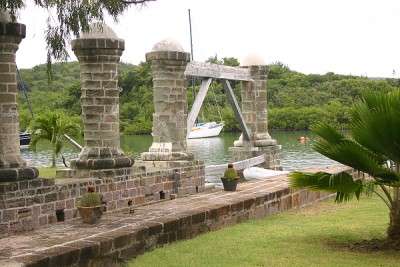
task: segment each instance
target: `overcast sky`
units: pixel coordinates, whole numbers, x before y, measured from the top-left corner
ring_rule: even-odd
[[[249,54],[257,54],[268,64],[279,61],[287,65],[292,69],[307,74],[311,73],[322,74],[329,72],[377,77],[393,77],[393,69],[396,73],[394,77],[400,77],[400,1],[396,0],[278,0],[157,0],[140,9],[131,7],[120,19],[119,24],[114,24],[110,19],[106,23],[114,29],[119,38],[124,39],[126,48],[120,61],[135,64],[145,61],[145,54],[151,50],[154,44],[164,39],[173,39],[180,43],[186,51],[190,53],[190,38],[188,8],[191,10],[194,56],[195,61],[203,61],[212,56],[217,55],[219,59],[226,57],[234,57],[241,61]],[[29,68],[46,62],[46,47],[43,36],[47,14],[31,5],[21,13],[19,21],[27,25],[27,36],[21,43],[17,56],[17,64],[19,68]],[[76,60],[72,51],[70,60]]]

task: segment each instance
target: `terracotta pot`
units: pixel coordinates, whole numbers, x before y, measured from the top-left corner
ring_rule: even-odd
[[[223,184],[224,190],[227,191],[236,191],[236,189],[239,179],[239,177],[232,179],[227,179],[222,177],[221,180]]]
[[[86,207],[77,207],[82,220],[82,223],[90,224],[94,224],[98,223],[103,213],[104,207],[104,205],[100,205],[102,206]]]

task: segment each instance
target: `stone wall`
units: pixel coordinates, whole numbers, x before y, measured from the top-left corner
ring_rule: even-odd
[[[0,183],[0,236],[31,230],[47,225],[63,221],[70,221],[79,217],[76,205],[82,195],[87,191],[87,184],[94,184],[97,192],[101,194],[103,203],[106,207],[106,212],[113,212],[136,207],[142,205],[189,194],[205,191],[205,174],[204,165],[198,165],[179,169],[169,169],[157,171],[142,171],[132,168],[126,168],[103,170],[86,170],[91,173],[81,173],[86,177],[98,177],[96,178],[86,178],[44,179],[40,178],[28,181]]]

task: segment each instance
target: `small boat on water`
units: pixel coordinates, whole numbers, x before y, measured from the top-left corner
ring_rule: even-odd
[[[31,137],[29,133],[27,132],[20,132],[19,136],[20,138],[20,147],[28,147],[30,142]]]
[[[224,126],[224,122],[219,123],[215,122],[205,122],[203,123],[198,123],[193,126],[188,136],[188,139],[202,138],[213,137],[218,136],[222,130]]]
[[[258,167],[247,167],[249,168],[245,168],[243,172],[243,175],[246,180],[260,180],[275,176],[286,174],[290,173],[287,171],[274,170],[266,169]]]

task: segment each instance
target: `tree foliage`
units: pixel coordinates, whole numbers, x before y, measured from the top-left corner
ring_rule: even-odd
[[[270,130],[308,130],[310,126],[320,121],[327,121],[335,128],[348,128],[350,106],[359,99],[365,90],[384,91],[390,92],[398,89],[399,83],[396,79],[370,79],[366,77],[347,76],[330,73],[323,75],[310,74],[306,75],[292,70],[281,62],[270,64],[270,70],[267,82],[268,112],[268,122]],[[40,115],[44,110],[49,109],[69,117],[76,122],[81,123],[81,118],[79,68],[79,62],[53,63],[54,77],[52,84],[46,83],[46,65],[39,65],[29,69],[21,69],[20,72],[35,115]],[[124,63],[118,63],[118,84],[120,91],[120,131],[125,134],[135,134],[150,133],[152,125],[152,114],[154,113],[152,76],[149,64],[145,61],[135,65]],[[224,131],[239,131],[239,126],[229,102],[219,81],[213,80],[202,107],[199,113],[199,121],[219,121],[221,116],[225,124]],[[25,129],[31,120],[28,107],[23,94],[19,94],[20,129]],[[210,57],[208,62],[238,66],[238,61],[233,58],[222,58]],[[241,82],[229,81],[239,104],[241,97]],[[187,90],[188,108],[190,109],[194,101],[192,82],[190,77]],[[196,79],[196,92],[200,89],[201,80]]]
[[[367,90],[380,91],[380,90],[391,91],[398,89],[398,83],[393,79],[372,79],[367,77],[363,77],[344,75],[340,75],[330,72],[323,75],[310,74],[308,75],[293,71],[287,66],[280,62],[271,63],[267,84],[267,89],[269,120],[269,128],[279,130],[308,130],[311,125],[323,120],[328,122],[336,128],[348,128],[347,123],[349,120],[349,109],[354,102],[361,98],[363,92]]]

